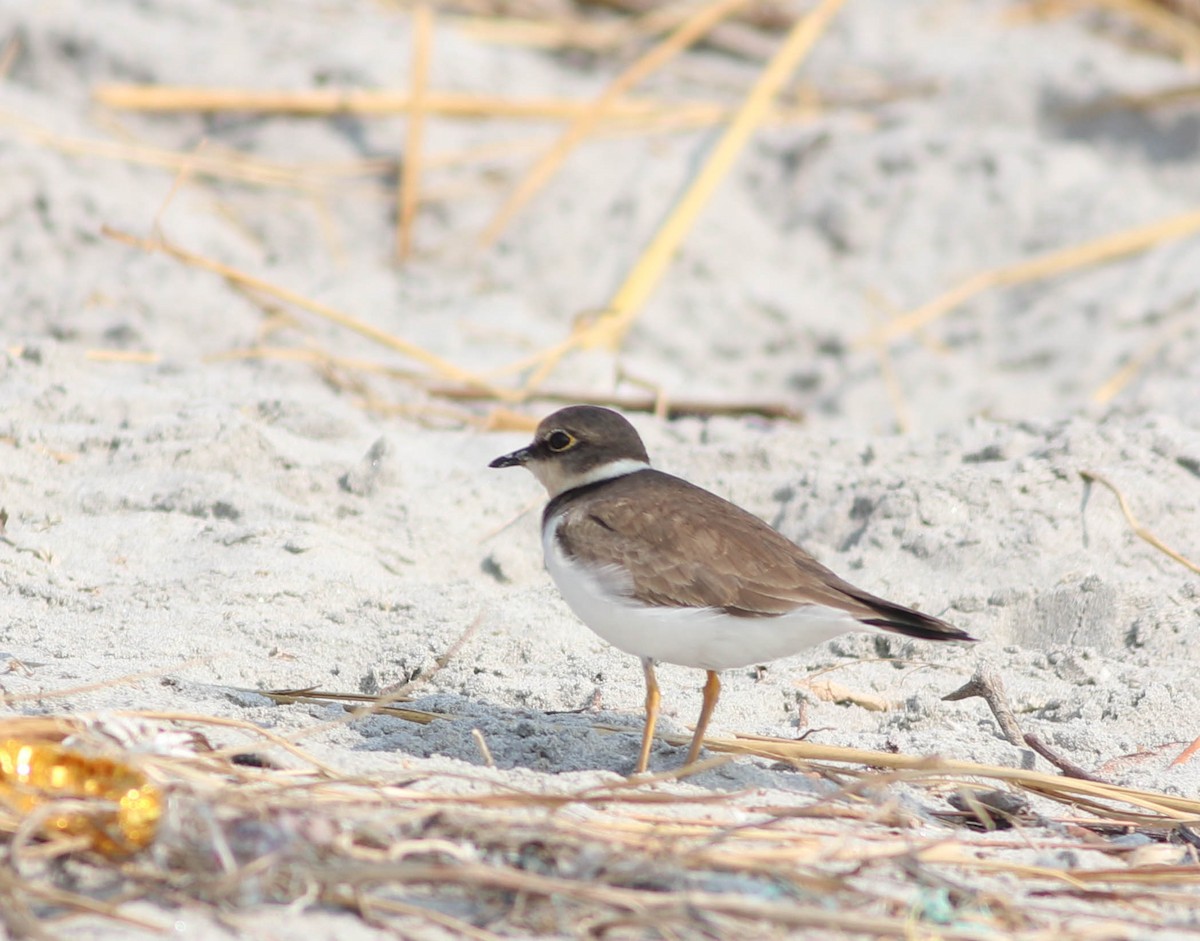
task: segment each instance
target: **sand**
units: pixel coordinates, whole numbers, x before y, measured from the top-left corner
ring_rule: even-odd
[[[309,192],[193,177],[66,148],[67,138],[131,142],[177,150],[239,148],[267,160],[310,164],[397,156],[405,139],[402,119],[134,115],[93,106],[93,86],[128,81],[243,88],[406,87],[409,17],[383,3],[265,4],[59,0],[0,8],[0,37],[20,44],[0,91],[0,325],[0,503],[9,514],[0,553],[0,693],[48,696],[5,705],[8,715],[143,709],[237,718],[289,735],[345,714],[340,706],[280,706],[255,691],[295,687],[372,694],[411,682],[412,706],[452,716],[424,725],[378,716],[309,737],[305,745],[334,765],[361,772],[482,768],[481,731],[500,777],[536,790],[628,774],[640,731],[641,668],[575,622],[542,570],[534,479],[485,465],[527,439],[526,431],[485,432],[455,416],[485,417],[490,405],[440,404],[413,382],[318,371],[306,362],[218,357],[260,343],[419,368],[406,358],[294,308],[280,315],[221,278],[103,236],[102,227],[153,234],[343,310],[473,371],[499,368],[566,336],[576,316],[606,303],[714,138],[713,130],[613,136],[584,145],[490,250],[476,249],[476,236],[554,125],[434,119],[426,132],[427,154],[526,142],[518,156],[429,169],[410,262],[393,264],[393,192],[383,177],[337,181]],[[656,464],[745,505],[862,587],[953,621],[981,641],[951,648],[857,635],[726,679],[712,734],[748,733],[1005,765],[1054,769],[1006,741],[983,701],[942,702],[985,661],[1002,674],[1021,724],[1067,758],[1112,782],[1195,797],[1200,763],[1170,764],[1200,730],[1196,646],[1200,576],[1134,535],[1111,492],[1080,477],[1091,470],[1120,487],[1143,525],[1193,560],[1200,558],[1200,369],[1195,322],[1200,238],[1175,240],[1118,262],[980,296],[880,355],[869,331],[979,271],[1194,209],[1200,203],[1195,110],[1081,116],[1079,108],[1104,94],[1139,93],[1186,80],[1181,67],[1083,16],[1014,24],[1005,3],[855,1],[818,45],[800,79],[835,105],[759,132],[696,225],[620,351],[579,352],[548,379],[549,388],[631,396],[651,382],[670,398],[778,402],[805,412],[802,424],[748,417],[662,419],[631,412]],[[563,56],[482,40],[446,15],[437,24],[431,87],[514,96],[595,97],[621,66],[619,56]],[[648,85],[646,95],[736,102],[760,66],[710,49],[693,52]],[[377,937],[355,914],[265,907],[235,929],[249,937]],[[790,796],[807,789],[794,771],[747,757],[695,778],[685,787]],[[663,665],[664,731],[686,733],[699,708],[699,673]],[[1182,934],[1197,930],[1194,915],[1149,911],[1108,936],[1148,936],[1160,916]],[[818,670],[858,698],[827,701],[805,683]],[[193,912],[178,937],[227,936],[211,916]],[[1108,401],[1095,394],[1129,362],[1140,366]],[[95,351],[154,354],[147,363],[95,359]],[[653,766],[676,767],[683,750],[661,743]],[[363,408],[363,389],[408,415]],[[87,936],[126,936],[98,920]],[[49,696],[140,673],[147,678]],[[545,401],[520,407],[532,419],[554,407]]]

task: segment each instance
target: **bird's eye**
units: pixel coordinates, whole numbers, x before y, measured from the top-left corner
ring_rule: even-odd
[[[566,450],[575,444],[576,440],[573,436],[566,432],[561,430],[555,430],[547,437],[546,441],[550,450],[554,452],[561,452]]]

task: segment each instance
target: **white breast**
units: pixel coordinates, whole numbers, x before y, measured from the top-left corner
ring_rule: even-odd
[[[715,608],[658,607],[641,604],[630,597],[631,580],[626,572],[616,567],[589,569],[564,555],[555,536],[561,515],[549,520],[543,531],[544,564],[566,602],[584,624],[615,647],[635,655],[674,664],[719,671],[761,663],[791,655],[842,634],[858,631],[878,632],[839,609],[818,605],[804,605],[785,615],[770,617],[735,617]]]

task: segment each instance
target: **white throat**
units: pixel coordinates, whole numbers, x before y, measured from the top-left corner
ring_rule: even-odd
[[[583,473],[572,473],[565,471],[560,462],[552,460],[530,462],[526,466],[546,489],[551,499],[570,489],[622,476],[650,468],[649,463],[634,458],[623,458],[598,465]]]

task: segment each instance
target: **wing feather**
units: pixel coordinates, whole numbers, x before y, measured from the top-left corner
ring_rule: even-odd
[[[610,480],[573,500],[565,493],[553,512],[562,514],[556,535],[565,554],[593,566],[617,566],[631,574],[631,596],[648,603],[673,607],[712,607],[738,617],[776,617],[807,603],[840,608],[869,625],[931,639],[966,639],[967,634],[933,617],[880,599],[844,581],[763,521],[718,496],[675,477],[652,469]]]

